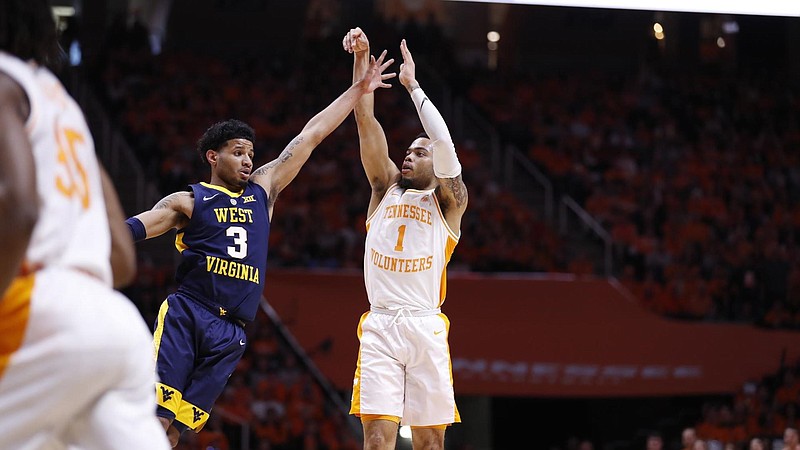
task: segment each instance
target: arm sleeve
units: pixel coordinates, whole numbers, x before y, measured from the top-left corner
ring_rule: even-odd
[[[412,89],[411,95],[424,129],[433,143],[433,165],[435,175],[439,178],[454,178],[461,174],[461,166],[456,154],[455,147],[447,126],[441,114],[425,94],[421,88]]]

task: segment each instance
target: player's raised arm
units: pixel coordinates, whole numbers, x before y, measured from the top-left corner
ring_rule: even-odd
[[[399,80],[408,91],[413,101],[425,131],[432,142],[432,156],[434,173],[438,181],[437,195],[442,206],[445,217],[452,230],[460,230],[461,217],[466,209],[468,200],[466,187],[461,176],[461,166],[456,153],[455,146],[447,126],[441,114],[422,89],[416,79],[415,63],[404,38],[400,46],[403,62],[400,68]]]
[[[396,165],[390,158],[388,154],[388,146],[384,130],[374,114],[374,93],[362,95],[354,109],[359,138],[361,161],[372,190],[372,195],[368,211],[368,217],[372,213],[382,198],[389,186],[398,180],[400,172]],[[367,36],[359,27],[349,30],[343,40],[343,46],[346,51],[354,54],[353,81],[362,78],[368,67],[369,43]]]
[[[296,176],[300,169],[320,142],[342,123],[352,110],[361,96],[372,92],[379,87],[385,88],[392,87],[384,81],[394,77],[394,73],[382,73],[394,62],[393,58],[384,62],[386,51],[377,59],[371,57],[368,69],[362,78],[352,84],[348,89],[329,105],[310,120],[303,129],[285,148],[276,159],[262,166],[252,173],[251,179],[265,189],[269,195],[270,203],[269,209],[271,214],[274,203],[278,195]]]

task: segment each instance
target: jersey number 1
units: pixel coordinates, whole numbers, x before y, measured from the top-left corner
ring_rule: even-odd
[[[401,225],[398,229],[398,236],[395,248],[394,249],[395,251],[402,252],[403,250],[403,244],[404,236],[406,228],[406,225]]]

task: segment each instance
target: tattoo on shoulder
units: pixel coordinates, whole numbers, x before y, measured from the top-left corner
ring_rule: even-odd
[[[153,208],[153,210],[172,208],[174,205],[180,201],[182,197],[191,196],[191,194],[187,192],[175,192],[165,197],[156,204]]]
[[[276,159],[262,166],[255,171],[252,175],[262,175],[266,174],[269,170],[275,167],[280,164],[284,163],[293,157],[293,152],[295,147],[301,143],[305,138],[298,136],[290,142],[287,146]]]
[[[449,187],[452,192],[457,206],[460,207],[466,203],[467,199],[467,191],[461,175],[457,176],[459,177],[448,179]]]

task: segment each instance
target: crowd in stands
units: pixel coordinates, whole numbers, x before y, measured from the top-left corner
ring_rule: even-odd
[[[697,411],[681,411],[684,417],[663,417],[649,427],[643,429],[635,436],[611,442],[602,442],[590,437],[569,436],[561,445],[550,446],[549,450],[639,449],[646,450],[795,450],[800,449],[798,430],[800,426],[797,411],[800,406],[800,359],[793,364],[783,366],[773,373],[765,374],[761,379],[747,382],[736,392],[704,401]]]
[[[731,78],[693,73],[667,77],[646,71],[631,77],[601,74],[488,76],[471,80],[466,95],[497,127],[505,143],[524,151],[555,182],[558,192],[572,196],[612,235],[620,279],[643,304],[657,313],[679,318],[756,322],[774,328],[800,328],[800,127],[800,96],[789,96],[787,84],[761,76]],[[195,140],[215,121],[233,117],[247,121],[256,131],[256,165],[273,159],[312,116],[350,84],[350,57],[334,45],[339,38],[320,42],[298,64],[282,59],[243,58],[236,61],[168,49],[156,57],[144,47],[118,42],[94,72],[113,117],[117,120],[147,173],[165,194],[203,180],[207,173],[195,149]],[[218,412],[199,435],[186,434],[180,449],[240,448],[243,423],[252,449],[356,449],[360,444],[311,378],[264,317],[259,316],[245,357],[214,410]],[[270,236],[270,267],[362,268],[365,213],[370,191],[360,163],[355,122],[349,119],[318,148],[280,200]],[[593,263],[565,256],[563,237],[485,170],[487,154],[472,141],[456,141],[470,195],[470,210],[461,226],[464,237],[449,266],[451,270],[494,272],[595,272]],[[708,403],[695,427],[699,438],[747,450],[751,438],[778,439],[795,422],[800,400],[800,372],[796,366],[744,388],[727,403]],[[376,94],[376,114],[385,128],[392,158],[397,162],[421,127],[406,92],[397,87]],[[173,269],[144,266],[131,292],[149,323],[168,292],[172,292]],[[591,441],[575,442],[581,450],[593,449]],[[319,67],[324,67],[325,82],[320,82]]]
[[[707,402],[703,405],[700,419],[695,423],[688,424],[683,434],[683,448],[705,450],[793,450],[800,447],[798,440],[798,428],[800,424],[796,413],[800,407],[800,360],[793,364],[782,368],[774,373],[766,375],[761,379],[746,383],[738,392],[722,401]]]
[[[569,195],[582,205],[612,236],[621,279],[648,308],[668,316],[697,319],[759,322],[767,327],[800,327],[800,201],[800,102],[787,81],[761,74],[729,76],[688,72],[666,75],[646,70],[634,76],[601,74],[489,76],[474,83],[467,95],[497,125],[507,144],[522,150],[554,181],[560,193]]]
[[[764,75],[728,76],[698,72],[666,75],[644,70],[634,75],[591,73],[550,75],[487,73],[471,69],[473,79],[458,86],[497,128],[505,143],[524,151],[554,181],[558,194],[570,195],[610,232],[614,242],[616,274],[644,305],[660,314],[681,318],[754,322],[777,328],[800,327],[800,256],[797,244],[800,221],[800,129],[797,125],[800,105],[785,81]],[[147,172],[168,193],[204,178],[206,172],[194,148],[194,140],[213,122],[233,116],[246,121],[256,129],[257,164],[274,158],[307,120],[351,82],[350,56],[339,50],[338,37],[325,33],[298,58],[240,58],[235,61],[173,50],[153,57],[144,45],[117,45],[97,71],[106,98]],[[279,267],[361,268],[365,212],[369,191],[358,157],[358,141],[354,121],[348,120],[318,148],[297,179],[282,196],[271,239],[271,266]],[[487,151],[470,141],[456,141],[470,191],[470,213],[465,216],[463,236],[449,269],[494,272],[597,272],[598,264],[565,252],[564,240],[536,211],[492,178],[486,168]],[[398,160],[421,127],[404,90],[397,88],[377,93],[376,114],[386,128],[392,159]],[[373,41],[387,42],[409,32],[422,42],[444,40],[434,27],[409,27],[401,31],[389,26],[377,26]],[[321,84],[314,66],[325,66],[325,82]],[[444,59],[440,50],[431,61]]]
[[[97,75],[110,108],[138,156],[149,178],[157,180],[163,193],[184,189],[188,183],[203,181],[208,174],[195,148],[195,141],[213,122],[234,117],[249,123],[256,131],[256,166],[275,158],[309,119],[351,84],[352,57],[343,51],[338,38],[319,51],[310,50],[299,63],[272,59],[244,58],[232,61],[195,53],[166,51],[157,57],[138,46],[121,46],[107,57]],[[363,261],[363,237],[365,233],[365,213],[370,191],[360,160],[355,120],[349,119],[317,148],[295,181],[281,194],[270,240],[270,266],[279,267],[361,268]],[[449,270],[539,272],[565,271],[561,237],[540,219],[535,211],[492,179],[483,167],[484,150],[468,141],[455,142],[469,187],[470,211],[462,225],[463,240],[450,265]],[[399,163],[412,139],[423,129],[405,90],[397,86],[376,94],[376,115],[385,127],[392,159]],[[325,83],[320,82],[318,69],[325,66]]]

